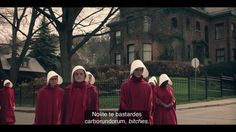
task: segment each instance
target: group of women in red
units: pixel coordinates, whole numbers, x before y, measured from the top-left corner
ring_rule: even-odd
[[[56,125],[63,124],[67,125],[76,124],[84,124],[86,120],[99,120],[99,117],[92,116],[91,112],[99,112],[98,92],[96,86],[94,86],[95,80],[94,76],[82,66],[78,65],[73,68],[71,75],[71,83],[64,89],[59,86],[64,82],[60,75],[53,71],[48,72],[46,85],[40,89],[37,93],[34,124],[39,125]],[[140,117],[133,117],[125,118],[127,124],[129,124],[129,120],[146,120],[150,124],[177,124],[176,112],[176,101],[174,95],[173,89],[171,88],[172,82],[166,74],[162,74],[159,78],[159,84],[155,77],[150,78],[148,83],[143,79],[149,76],[149,72],[141,60],[136,60],[132,62],[130,72],[130,78],[125,81],[121,86],[120,91],[120,101],[119,112],[140,112],[142,113]],[[15,124],[15,119],[14,110],[15,106],[13,84],[8,80],[4,81],[4,86],[0,93],[0,124]]]

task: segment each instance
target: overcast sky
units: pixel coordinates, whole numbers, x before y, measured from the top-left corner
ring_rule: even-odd
[[[99,22],[105,18],[107,14],[110,10],[109,8],[105,8],[103,11],[95,15],[89,19],[88,19],[82,23],[81,24],[87,25],[93,19],[92,23],[94,23],[90,26],[84,27],[79,26],[78,28],[74,30],[73,34],[80,34],[85,32],[83,31],[90,31],[94,29],[98,26]],[[1,20],[0,23],[0,43],[9,43],[10,40],[12,35],[12,28],[9,23],[4,24]],[[80,14],[77,18],[77,21],[79,21],[90,14],[99,9],[97,8],[84,8]],[[23,33],[27,33],[28,28],[28,24],[30,20],[30,16],[31,9],[27,10],[27,14],[29,14],[27,18],[28,19],[25,19],[20,28],[25,32]],[[57,31],[55,29],[51,24],[50,27],[52,29],[53,33],[58,35]],[[37,29],[40,22],[40,19],[37,19],[36,24],[34,29]],[[18,33],[18,37],[21,39],[25,39],[25,38],[19,31]],[[53,8],[59,13],[57,14],[61,14],[61,9],[59,8]],[[7,10],[7,8],[2,8],[1,7],[0,12]],[[41,16],[40,18],[42,18]],[[9,7],[8,9],[9,10]]]

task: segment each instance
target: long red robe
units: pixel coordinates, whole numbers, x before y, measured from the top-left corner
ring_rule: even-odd
[[[159,105],[158,104],[154,112],[154,124],[160,124],[169,125],[173,125],[177,124],[176,109],[176,100],[173,106],[168,108],[164,108],[163,106]],[[158,87],[156,90],[156,98],[160,99],[163,103],[168,104],[170,104],[172,101],[173,96],[174,98],[174,94],[173,90],[170,85],[167,85],[166,88],[164,88]]]
[[[152,116],[151,120],[152,118],[152,125],[154,122],[155,117],[156,119],[155,115],[156,116],[154,112],[155,112],[156,108],[156,90],[157,86],[150,84],[151,88],[152,88],[152,92],[153,96],[152,97],[152,105],[153,103],[152,107],[151,118]]]
[[[134,119],[138,119],[147,120],[151,125],[152,121],[152,117],[151,113],[152,105],[152,90],[150,85],[145,81],[144,81],[142,77],[141,78],[137,78],[134,76],[132,76],[132,78],[128,80],[121,85],[120,98],[120,103],[119,112],[140,112],[142,113],[142,117],[140,118],[136,118]],[[132,118],[126,117],[128,118],[118,118],[121,119],[125,119],[127,124],[128,122],[129,124],[129,120],[134,118],[130,117]]]
[[[0,114],[0,124],[14,124],[15,122],[15,116],[14,109],[15,105],[14,90],[13,88],[3,87],[3,88],[0,92],[0,103],[1,107]]]
[[[64,91],[63,89],[57,86],[54,88],[49,87],[51,86],[43,86],[39,91],[37,95],[36,105],[35,114],[35,122],[33,123],[40,125],[59,125],[61,120],[61,112],[62,102]]]
[[[62,124],[84,124],[86,119],[87,120],[98,119],[97,117],[93,116],[92,116],[91,112],[98,112],[99,110],[98,105],[99,107],[98,98],[98,92],[95,86],[92,85],[84,81],[80,83],[75,83],[75,82],[67,87],[65,90],[63,101],[62,116]]]

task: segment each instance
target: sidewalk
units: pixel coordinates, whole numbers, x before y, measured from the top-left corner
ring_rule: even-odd
[[[215,106],[219,106],[232,104],[236,104],[236,98],[231,98],[227,99],[217,100],[212,101],[208,101],[193,103],[185,104],[177,105],[177,110],[193,109],[198,108],[208,107]],[[22,112],[33,113],[35,109],[34,107],[16,107],[15,111],[20,112]],[[115,111],[119,109],[117,109],[102,109],[102,111]]]
[[[236,104],[236,98],[227,98],[229,99],[216,100],[212,101],[208,101],[193,103],[183,104],[175,106],[177,107],[177,111],[178,110],[192,109],[197,108],[209,107],[216,106],[220,106],[232,104]]]

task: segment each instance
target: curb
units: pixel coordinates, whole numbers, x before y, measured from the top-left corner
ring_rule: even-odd
[[[176,109],[179,110],[185,110],[190,109],[203,108],[217,106],[221,106],[233,104],[236,104],[236,102],[232,102],[228,103],[223,103],[213,104],[209,104],[198,106],[193,106],[178,108],[178,104],[177,107]],[[31,109],[27,110],[21,109],[17,109],[16,107],[15,111],[18,112],[33,113],[35,112],[34,107]],[[108,109],[100,109],[100,111],[118,111],[118,109],[116,108],[112,108]]]
[[[231,102],[231,103],[217,104],[211,104],[199,106],[195,106],[184,108],[177,108],[177,110],[183,110],[190,109],[203,108],[209,107],[220,106],[228,105],[232,104],[236,104],[236,102]]]

